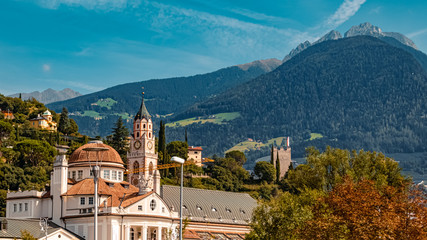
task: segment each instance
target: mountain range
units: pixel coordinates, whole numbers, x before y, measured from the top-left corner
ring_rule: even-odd
[[[144,81],[124,84],[116,86],[97,92],[64,101],[52,103],[47,105],[50,109],[60,112],[62,107],[66,107],[70,113],[70,116],[77,122],[81,133],[93,136],[99,135],[104,136],[109,135],[114,124],[119,116],[123,116],[129,128],[131,125],[132,115],[135,114],[141,102],[141,92],[145,91],[145,100],[147,107],[154,117],[155,122],[166,118],[184,110],[197,102],[203,101],[225,90],[229,89],[272,70],[281,64],[281,61],[277,59],[268,59],[266,60],[260,60],[245,64],[233,66],[221,69],[214,72],[187,77],[182,77]]]
[[[73,90],[69,88],[65,88],[65,89],[59,91],[49,88],[41,92],[37,91],[36,91],[29,93],[18,93],[10,95],[8,96],[11,97],[18,97],[21,95],[22,100],[28,100],[26,99],[34,98],[40,102],[46,104],[54,102],[61,101],[77,97],[83,95],[78,92],[74,91]]]
[[[416,50],[417,48],[413,41],[408,38],[402,34],[394,32],[382,32],[381,28],[375,26],[370,23],[366,22],[359,25],[351,27],[344,35],[345,38],[350,37],[363,35],[364,36],[370,36],[382,39],[385,38],[393,38],[395,39],[404,45],[408,46]],[[330,40],[336,40],[342,38],[342,36],[340,32],[332,30],[316,41],[312,43],[306,41],[300,44],[294,49],[292,49],[288,55],[282,61],[285,62],[304,50],[309,47],[322,42]]]
[[[126,120],[129,127],[141,100],[141,91],[145,91],[146,104],[156,124],[161,120],[167,121],[167,141],[184,140],[184,127],[188,130],[189,144],[203,146],[205,155],[219,154],[250,138],[260,151],[247,152],[250,158],[267,153],[269,148],[255,142],[269,142],[278,137],[291,136],[294,157],[303,156],[305,147],[312,145],[322,148],[326,145],[355,149],[376,150],[387,152],[410,152],[426,150],[426,83],[427,55],[418,50],[411,40],[399,33],[382,32],[379,27],[365,23],[351,28],[343,36],[338,31],[332,31],[312,43],[306,41],[290,52],[283,60],[270,59],[229,67],[210,73],[187,77],[151,80],[120,85],[65,101],[48,104],[49,108],[59,112],[63,106],[68,108],[71,116],[79,125],[81,133],[104,136],[109,134],[119,115]]]
[[[302,157],[305,147],[312,145],[322,147],[329,145],[342,148],[376,150],[387,152],[410,152],[426,150],[427,122],[427,73],[415,57],[409,52],[376,38],[368,36],[354,36],[316,44],[304,50],[271,72],[251,80],[203,102],[196,104],[183,113],[174,116],[173,120],[212,116],[224,113],[238,112],[240,116],[224,124],[205,123],[186,125],[192,145],[203,145],[208,153],[220,153],[249,138],[263,142],[282,136],[291,136],[293,144],[293,155]],[[183,130],[178,127],[167,128],[169,139],[182,139]],[[323,137],[310,141],[310,136],[315,133]]]

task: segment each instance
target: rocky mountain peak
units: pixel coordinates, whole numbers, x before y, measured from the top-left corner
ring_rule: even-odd
[[[346,37],[351,37],[361,35],[366,35],[371,36],[378,37],[383,35],[382,32],[381,28],[375,26],[368,22],[366,22],[357,26],[353,26],[343,35]]]
[[[251,69],[256,67],[261,69],[267,72],[269,72],[273,70],[283,63],[279,60],[275,58],[270,58],[272,59],[259,60],[244,64],[236,65],[236,66],[245,71],[247,71]]]
[[[416,45],[408,38],[402,34],[394,32],[383,32],[380,27],[375,26],[368,22],[360,24],[356,26],[352,26],[344,35],[345,38],[363,35],[371,36],[382,39],[380,38],[390,37],[395,39],[401,43],[410,47],[417,49]],[[332,30],[316,41],[311,44],[310,42],[306,41],[303,43],[299,44],[296,48],[291,50],[289,54],[282,60],[285,62],[304,50],[309,47],[324,41],[332,40],[336,40],[342,38],[342,35],[338,31]]]
[[[342,38],[342,36],[340,32],[333,30],[329,32],[315,42],[314,41],[313,45],[324,41],[331,40],[336,40]]]

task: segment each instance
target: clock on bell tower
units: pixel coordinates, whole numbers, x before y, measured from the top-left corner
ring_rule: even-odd
[[[157,169],[157,164],[158,156],[155,150],[155,138],[153,132],[153,122],[144,102],[144,93],[142,93],[142,101],[139,110],[134,118],[133,127],[130,143],[130,149],[127,156],[128,160],[129,180],[132,185],[139,186],[139,178],[144,177],[153,178],[154,191],[160,190],[160,175]]]

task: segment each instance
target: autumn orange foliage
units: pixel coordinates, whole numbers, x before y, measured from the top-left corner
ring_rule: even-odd
[[[409,192],[403,188],[400,189],[389,186],[378,188],[373,181],[364,180],[356,183],[347,178],[342,184],[338,185],[326,196],[320,199],[313,209],[313,218],[305,223],[303,228],[299,229],[299,234],[302,239],[364,239],[368,240],[375,239],[396,239],[427,240],[427,202],[424,196],[415,190]]]

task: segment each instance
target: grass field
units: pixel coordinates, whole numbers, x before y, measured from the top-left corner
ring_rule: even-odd
[[[311,133],[310,136],[310,141],[315,139],[322,138],[323,138],[323,135],[322,135],[318,133]]]
[[[274,138],[267,141],[267,143],[261,143],[253,141],[244,141],[237,144],[231,148],[226,151],[227,152],[236,150],[244,152],[245,151],[251,150],[255,150],[259,148],[267,146],[271,146],[272,144],[279,145],[281,144],[284,139],[286,139],[286,137],[276,137],[278,138]]]
[[[176,127],[189,125],[195,123],[203,124],[209,122],[209,123],[220,124],[225,124],[225,122],[230,121],[239,117],[240,117],[240,113],[238,112],[231,112],[229,113],[221,113],[209,116],[210,117],[197,117],[185,119],[178,121],[166,124],[167,127]]]
[[[104,107],[110,110],[113,105],[117,103],[117,101],[116,101],[111,98],[108,98],[104,99],[100,99],[93,105],[97,105],[101,107]]]
[[[98,112],[94,111],[84,111],[84,114],[83,112],[82,116],[86,116],[96,118],[100,117],[100,114]]]

